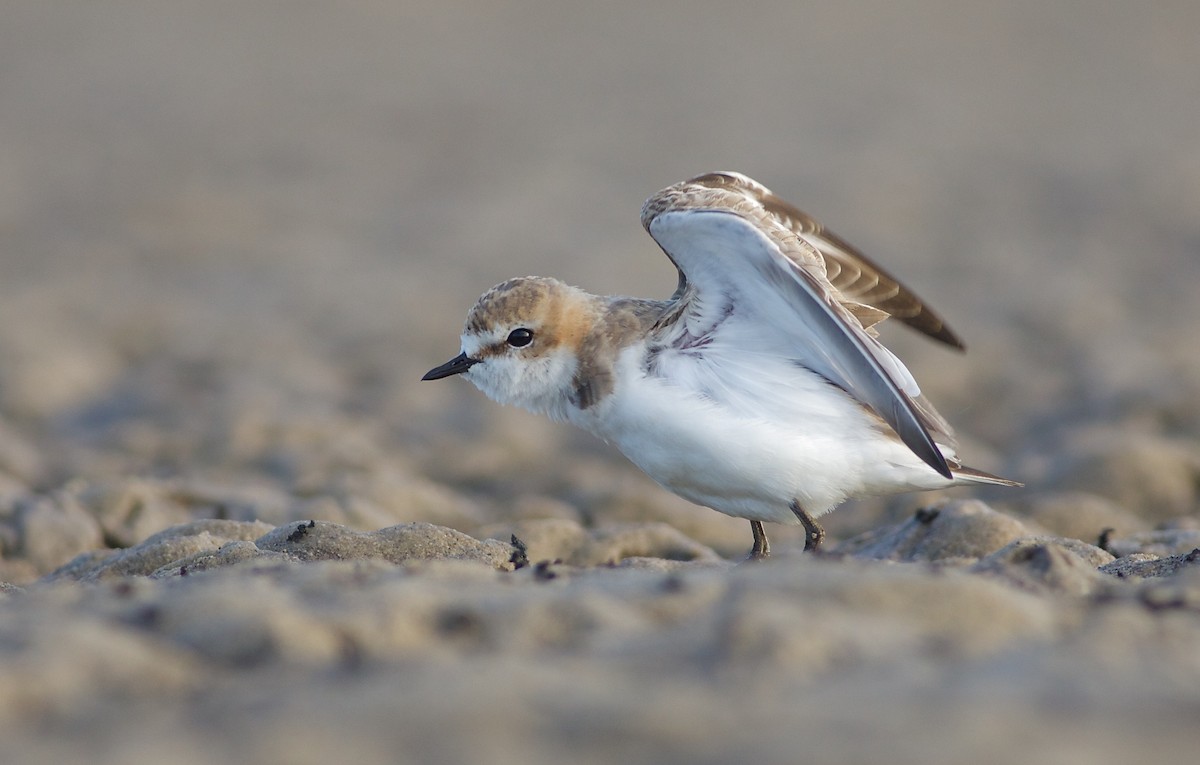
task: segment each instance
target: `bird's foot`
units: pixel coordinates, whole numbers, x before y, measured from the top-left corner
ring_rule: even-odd
[[[800,507],[798,502],[793,501],[789,506],[805,528],[805,552],[817,553],[825,537],[825,531],[810,514]]]
[[[760,562],[769,559],[770,555],[770,548],[769,541],[766,535],[761,522],[757,521],[750,521],[752,529],[753,539],[753,545],[751,550],[744,562]]]

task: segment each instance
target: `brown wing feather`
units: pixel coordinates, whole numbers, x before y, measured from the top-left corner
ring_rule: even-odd
[[[964,351],[964,343],[942,318],[911,290],[889,273],[807,214],[776,196],[768,189],[744,176],[721,173],[710,173],[693,179],[689,182],[716,188],[736,188],[754,197],[769,214],[812,246],[824,260],[828,281],[841,293],[848,308],[853,303],[861,303],[884,312],[932,338]]]

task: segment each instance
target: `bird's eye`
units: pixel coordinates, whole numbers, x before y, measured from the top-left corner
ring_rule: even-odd
[[[529,344],[533,340],[533,335],[532,331],[526,328],[516,328],[507,336],[507,344],[512,347],[523,347]]]

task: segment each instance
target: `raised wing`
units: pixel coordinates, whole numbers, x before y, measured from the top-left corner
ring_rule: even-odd
[[[826,277],[838,296],[867,328],[890,315],[930,337],[960,350],[966,349],[964,343],[942,318],[918,296],[895,277],[807,214],[777,196],[764,186],[740,173],[720,172],[703,175],[689,180],[685,184],[743,195],[761,206],[762,210],[813,248],[824,262]],[[858,311],[854,304],[865,305],[882,313],[874,316],[870,311]]]
[[[660,334],[678,347],[702,347],[737,310],[752,312],[765,332],[782,346],[773,350],[813,371],[842,388],[886,422],[915,454],[948,479],[952,476],[947,460],[935,442],[934,433],[952,440],[946,423],[920,398],[920,390],[904,365],[870,334],[827,279],[824,256],[759,203],[756,197],[732,189],[690,181],[666,189],[648,200],[642,212],[643,223],[681,273],[674,306],[659,323]]]

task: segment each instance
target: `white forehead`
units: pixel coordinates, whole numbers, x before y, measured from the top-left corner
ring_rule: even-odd
[[[465,329],[461,336],[461,351],[470,357],[477,358],[483,348],[496,345],[503,338],[507,336],[507,331],[500,328],[480,332],[475,332]]]

